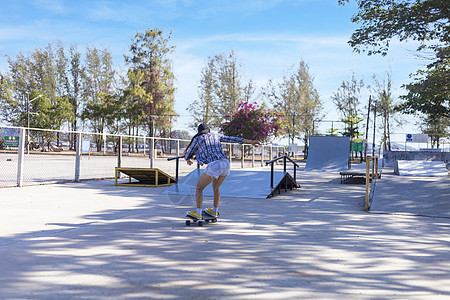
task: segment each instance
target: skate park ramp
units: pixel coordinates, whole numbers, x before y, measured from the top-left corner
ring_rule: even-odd
[[[391,168],[391,172],[383,172],[383,178],[377,181],[371,207],[369,212],[377,213],[407,215],[433,217],[439,217],[450,218],[450,177],[430,177],[408,176],[399,176],[394,174]]]
[[[145,186],[149,187],[162,186],[166,186],[173,185],[176,181],[176,179],[161,170],[153,168],[125,168],[115,167],[115,185],[128,186]],[[129,177],[129,181],[124,183],[118,183],[118,172],[124,173]],[[131,178],[135,179],[137,181],[132,181]]]
[[[446,167],[445,163],[442,161],[431,161],[409,160],[397,160],[395,166],[394,174],[402,176],[410,176],[433,177],[449,177]]]
[[[348,168],[350,145],[350,137],[318,136],[311,136],[309,139],[309,146],[308,155],[304,171],[340,171]]]
[[[300,187],[289,174],[282,171],[274,171],[273,189],[270,185],[271,179],[271,172],[265,168],[252,168],[254,169],[232,170],[220,187],[220,193],[222,197],[258,198],[264,199],[269,197],[282,184],[284,189],[284,182],[288,180],[288,186],[295,187]],[[195,188],[199,178],[204,171],[204,169],[197,169],[180,179],[178,183],[168,188],[162,193],[168,195],[182,195],[195,196]],[[209,184],[203,192],[204,196],[209,197],[213,196],[212,184]]]

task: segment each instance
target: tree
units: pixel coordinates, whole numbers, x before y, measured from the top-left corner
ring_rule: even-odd
[[[396,108],[402,112],[409,114],[419,113],[434,117],[430,119],[441,118],[445,118],[450,119],[450,91],[449,87],[450,77],[450,59],[445,59],[442,62],[435,64],[425,71],[418,71],[415,75],[412,83],[404,85],[408,93],[400,97],[406,101]]]
[[[363,80],[357,80],[354,73],[352,75],[351,81],[343,81],[337,92],[332,96],[333,103],[335,104],[342,117],[341,120],[346,124],[346,128],[343,134],[349,136],[353,139],[358,137],[360,134],[358,129],[358,125],[363,119],[359,117],[360,112],[359,108],[360,100],[359,101],[361,90],[364,86]]]
[[[201,74],[200,84],[198,88],[198,92],[199,98],[195,100],[188,106],[187,110],[191,113],[194,120],[190,125],[192,128],[196,128],[200,123],[204,123],[212,125],[218,123],[217,121],[211,122],[218,117],[214,114],[214,108],[216,99],[214,87],[215,85],[215,75],[214,60],[210,58],[206,67],[203,68]]]
[[[30,94],[30,98],[35,100],[29,103],[29,111],[23,111],[21,119],[26,119],[29,115],[29,124],[31,128],[38,128],[59,130],[65,121],[70,121],[73,117],[71,105],[67,97],[57,97],[53,102],[40,91],[34,91]],[[55,134],[52,132],[43,131],[38,133],[39,138],[41,139],[42,151],[44,151],[44,146],[50,147],[50,142],[55,139]]]
[[[87,47],[85,65],[83,72],[83,86],[82,95],[84,102],[84,109],[82,113],[82,119],[97,133],[104,133],[107,125],[106,120],[115,116],[114,106],[109,108],[112,102],[110,98],[114,98],[113,93],[115,76],[115,72],[113,69],[112,56],[108,49],[100,49],[93,47]],[[103,142],[103,135],[94,135],[94,141],[97,145],[97,151],[101,151],[101,145]]]
[[[27,106],[38,108],[39,115],[35,116],[32,125],[42,128],[60,129],[63,124],[62,120],[67,121],[72,119],[71,110],[71,106],[66,103],[68,101],[60,86],[60,80],[63,66],[60,57],[62,46],[58,45],[56,53],[55,52],[55,47],[49,44],[44,48],[37,48],[26,55],[19,53],[15,59],[8,57],[9,73],[0,75],[2,76],[2,119],[14,125],[23,126],[27,126]],[[37,99],[35,103],[27,103],[37,93],[42,96],[41,99]],[[70,112],[61,111],[65,109],[70,109]],[[48,118],[58,118],[55,120],[48,120]],[[58,105],[62,108],[56,111]]]
[[[309,72],[309,65],[305,62],[301,60],[297,69],[291,74],[283,76],[283,81],[276,86],[270,81],[263,93],[269,100],[275,109],[285,115],[288,121],[286,131],[291,143],[294,143],[295,137],[302,137],[307,150],[309,136],[314,134],[314,123],[322,119],[321,110],[322,112],[322,103],[313,82],[313,78]]]
[[[286,120],[282,114],[273,110],[267,109],[264,105],[260,106],[256,103],[241,102],[238,106],[236,110],[235,109],[231,115],[224,116],[228,120],[220,126],[220,130],[226,135],[241,137],[247,139],[257,140],[263,143],[269,142],[274,138],[279,136],[285,134]]]
[[[66,93],[73,108],[74,119],[70,127],[74,131],[78,131],[78,121],[81,116],[82,112],[80,110],[83,104],[83,79],[86,78],[84,65],[83,67],[81,59],[81,54],[78,50],[76,44],[70,46],[69,51],[68,68],[67,75],[67,80],[65,85],[66,89]]]
[[[374,100],[375,105],[377,110],[377,114],[382,118],[381,126],[383,133],[383,144],[384,150],[391,150],[391,142],[390,144],[391,131],[395,126],[401,124],[401,121],[395,117],[396,110],[392,93],[392,85],[391,74],[387,72],[387,76],[386,80],[381,81],[377,79],[375,75],[373,77],[374,86],[372,89],[375,95]]]
[[[433,149],[434,147],[439,148],[440,146],[440,142],[441,138],[449,137],[448,130],[450,126],[450,119],[446,118],[442,118],[438,116],[429,115],[425,117],[420,125],[423,133],[425,133],[429,135],[431,139],[431,142]]]
[[[126,95],[128,100],[136,102],[134,118],[141,120],[146,126],[148,132],[153,135],[155,131],[153,124],[163,133],[171,130],[173,120],[176,116],[174,109],[174,77],[171,60],[169,56],[174,50],[174,46],[170,46],[170,37],[171,33],[166,37],[162,29],[153,29],[147,30],[143,33],[136,33],[129,48],[131,55],[125,57],[125,61],[129,65],[128,76],[128,85]]]
[[[423,113],[427,120],[434,122],[434,119],[449,118],[450,105],[448,88],[450,64],[450,25],[449,18],[450,2],[439,0],[358,0],[358,13],[352,17],[352,22],[360,23],[361,27],[354,32],[349,43],[355,51],[360,52],[368,48],[367,55],[378,54],[386,55],[392,39],[397,37],[400,41],[413,40],[418,41],[420,45],[417,50],[420,51],[426,49],[434,51],[435,56],[429,58],[433,61],[428,65],[426,70],[419,70],[413,77],[414,82],[403,86],[408,90],[408,94],[401,97],[406,102],[398,107],[398,111],[408,114]],[[339,4],[344,4],[350,0],[339,0]]]
[[[251,80],[245,85],[242,83],[240,65],[237,60],[235,53],[232,50],[228,55],[218,54],[213,57],[209,57],[207,65],[202,71],[201,79],[199,89],[199,99],[190,104],[187,110],[191,112],[194,118],[194,123],[190,124],[194,129],[201,122],[206,122],[212,127],[218,128],[225,121],[224,117],[232,111],[236,110],[240,103],[244,101],[249,101],[253,94],[254,90],[253,82]]]
[[[369,48],[368,55],[377,54],[386,55],[392,39],[397,37],[400,41],[411,40],[415,40],[420,42],[419,50],[426,48],[430,48],[436,51],[440,49],[447,48],[450,41],[449,2],[441,0],[357,0],[358,13],[351,18],[352,22],[358,23],[362,26],[352,34],[349,44],[358,52],[366,50],[361,47]],[[339,4],[343,5],[350,0],[339,0]]]
[[[358,115],[348,115],[343,118],[340,120],[346,124],[344,132],[341,132],[342,135],[350,137],[352,142],[359,142],[361,141],[360,136],[365,135],[359,131],[359,124],[365,119],[361,117],[358,117]]]
[[[215,107],[215,112],[217,116],[222,117],[237,109],[240,103],[244,100],[243,89],[241,81],[240,70],[241,65],[237,61],[234,51],[231,51],[228,56],[222,55],[217,55],[215,58],[215,63],[217,70],[217,75],[215,83],[215,92],[218,100]]]

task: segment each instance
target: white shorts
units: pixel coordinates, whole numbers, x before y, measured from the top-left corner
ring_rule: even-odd
[[[226,176],[230,174],[230,164],[228,159],[224,159],[220,160],[214,161],[208,164],[204,172],[205,173],[217,179],[220,176]]]

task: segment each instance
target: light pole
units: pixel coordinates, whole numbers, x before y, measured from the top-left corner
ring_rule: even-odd
[[[29,116],[30,113],[29,108],[30,103],[35,100],[43,96],[42,95],[42,94],[30,100],[28,94],[27,100],[28,98],[27,105],[27,142],[28,140],[27,147],[27,154],[29,154],[29,142],[30,144],[29,137],[29,130],[30,124],[29,126],[30,121]]]

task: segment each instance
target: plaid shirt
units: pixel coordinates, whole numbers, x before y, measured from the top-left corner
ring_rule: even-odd
[[[221,142],[236,143],[242,144],[243,138],[235,137],[231,137],[212,133],[208,133],[199,136],[194,139],[191,144],[189,148],[187,149],[184,157],[187,161],[193,154],[197,154],[196,155],[197,160],[200,165],[207,164],[214,161],[218,160],[227,159],[227,158],[222,148]]]

